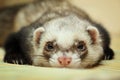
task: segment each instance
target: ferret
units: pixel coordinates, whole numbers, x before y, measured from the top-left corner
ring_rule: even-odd
[[[114,58],[114,53],[112,49],[110,47],[110,38],[109,34],[105,28],[101,25],[91,19],[85,12],[80,9],[77,8],[67,1],[63,0],[38,0],[37,2],[27,5],[21,9],[17,15],[16,22],[17,20],[16,24],[20,23],[19,24],[24,27],[16,32],[11,34],[7,39],[4,47],[5,51],[4,62],[10,63],[14,64],[29,65],[44,67],[48,67],[67,68],[90,68],[95,66],[99,64],[102,60],[107,59],[105,60],[110,60]]]

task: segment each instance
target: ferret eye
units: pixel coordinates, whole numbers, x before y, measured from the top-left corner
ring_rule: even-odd
[[[86,50],[86,47],[84,42],[82,41],[78,43],[77,48],[78,51],[82,51]]]
[[[53,51],[54,49],[54,47],[53,42],[48,42],[45,47],[45,50],[49,51]]]

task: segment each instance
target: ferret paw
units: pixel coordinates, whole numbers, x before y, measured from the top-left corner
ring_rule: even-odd
[[[110,48],[108,48],[104,50],[104,55],[103,59],[106,60],[112,60],[114,57],[114,53],[112,49]]]
[[[12,60],[12,63],[15,64],[19,64],[23,65],[23,60],[22,59],[20,60]]]
[[[14,64],[24,65],[25,64],[29,64],[29,62],[27,62],[27,61],[24,57],[20,56],[5,56],[4,58],[4,62]]]
[[[18,64],[23,65],[23,61],[22,60],[18,60],[10,59],[12,60],[8,59],[5,59],[4,61],[5,63]]]
[[[105,60],[109,60],[113,59],[111,55],[105,55],[103,59]]]

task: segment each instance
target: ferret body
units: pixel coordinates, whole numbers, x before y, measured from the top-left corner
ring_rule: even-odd
[[[83,11],[82,11],[77,8],[76,8],[70,4],[65,0],[66,1],[62,0],[37,0],[31,3],[15,6],[3,8],[4,9],[0,9],[0,29],[1,27],[0,32],[0,46],[3,46],[9,34],[11,34],[11,33],[19,31],[21,28],[29,25],[37,20],[44,15],[47,14],[49,15],[49,13],[58,13],[58,14],[60,13],[61,15],[61,16],[66,13],[63,11],[69,12],[67,13],[72,12],[73,12],[80,15],[82,17],[87,19],[89,18],[87,14]],[[62,12],[64,14],[61,14]],[[61,13],[59,12],[61,11]],[[49,21],[49,18],[48,19]]]
[[[57,67],[76,68],[89,68],[94,66],[100,63],[100,61],[104,59],[102,58],[108,59],[108,60],[113,58],[114,54],[112,50],[109,46],[110,46],[110,38],[108,33],[103,27],[92,20],[89,17],[86,13],[77,8],[73,6],[68,2],[63,0],[42,0],[27,6],[22,9],[21,10],[17,16],[16,21],[16,26],[26,26],[19,30],[18,32],[14,33],[10,36],[8,38],[5,45],[5,49],[6,53],[4,58],[4,62],[19,64],[26,64],[38,66],[49,67]],[[32,11],[36,9],[36,12]]]

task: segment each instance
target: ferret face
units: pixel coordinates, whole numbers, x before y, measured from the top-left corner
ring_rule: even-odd
[[[55,41],[51,41],[49,42],[48,42],[45,44],[43,53],[48,59],[49,57],[49,62],[52,67],[67,67],[71,68],[74,67],[78,67],[81,61],[81,58],[85,56],[86,54],[87,56],[87,49],[86,44],[82,41],[74,43],[72,44],[74,45],[70,45],[68,46],[70,47],[66,48],[63,46],[67,44],[60,45],[56,42]]]
[[[49,22],[43,26],[35,30],[34,35],[34,46],[35,50],[34,55],[38,55],[35,57],[33,57],[33,65],[42,66],[44,66],[49,67],[47,66],[54,67],[58,67],[75,68],[83,68],[91,66],[95,64],[100,60],[102,55],[103,55],[103,51],[101,45],[100,46],[100,41],[99,34],[96,28],[92,27],[91,27],[89,23],[83,20],[78,19],[77,17],[70,16],[62,18],[53,20]]]

